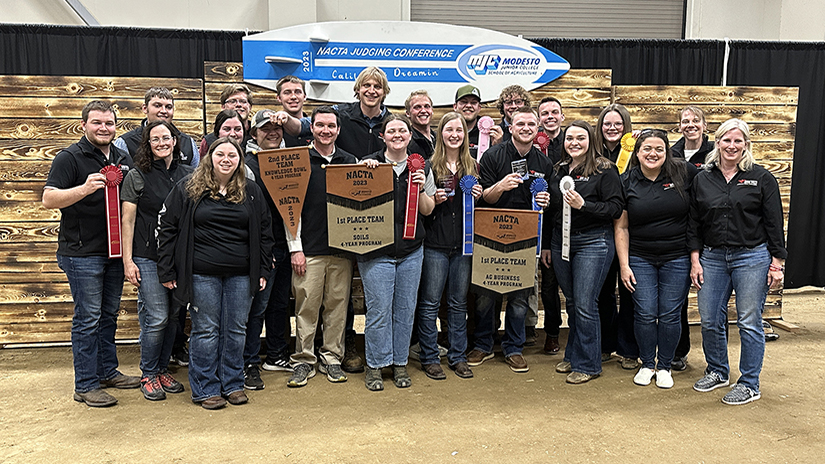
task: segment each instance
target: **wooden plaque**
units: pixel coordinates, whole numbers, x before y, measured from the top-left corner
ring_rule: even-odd
[[[372,170],[361,164],[349,164],[347,165],[327,165],[326,170],[329,241],[330,247],[360,255],[381,249],[394,244],[394,187],[392,165],[382,164]]]
[[[294,147],[289,148],[261,151],[257,153],[262,179],[283,220],[293,237],[297,235],[299,222],[311,172],[308,147]]]
[[[475,209],[473,262],[472,273],[472,284],[479,287],[496,293],[503,294],[532,289],[535,283],[536,249],[538,242],[538,221],[539,213],[535,211],[485,208]]]

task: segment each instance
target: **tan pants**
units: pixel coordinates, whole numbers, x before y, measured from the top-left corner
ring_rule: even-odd
[[[352,280],[352,264],[349,259],[331,256],[306,257],[306,272],[304,276],[292,275],[293,294],[296,302],[296,349],[289,362],[294,366],[301,363],[315,364],[314,342],[321,304],[325,307],[322,316],[323,328],[323,345],[320,350],[321,361],[325,364],[340,364],[344,353],[344,332]]]

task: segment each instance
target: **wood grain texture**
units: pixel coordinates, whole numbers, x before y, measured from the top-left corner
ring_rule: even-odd
[[[80,118],[81,112],[88,100],[84,99],[77,99],[50,97],[29,97],[25,98],[0,96],[0,108],[4,109],[3,116],[7,118]],[[143,119],[144,115],[142,111],[143,97],[137,98],[119,98],[111,100],[118,118],[126,118]],[[176,103],[175,112],[176,120],[193,120],[202,118],[202,101],[182,100]]]
[[[0,77],[0,95],[4,96],[25,97],[68,97],[81,98],[87,101],[96,99],[109,100],[116,98],[131,98],[138,97],[143,98],[147,90],[152,87],[164,87],[170,90],[177,106],[178,102],[184,100],[194,100],[198,101],[202,99],[202,81],[198,79],[179,79],[135,77],[102,77],[80,76],[43,76],[8,75]]]
[[[0,243],[48,242],[56,242],[59,228],[59,223],[55,222],[45,222],[41,223],[35,222],[0,222]]]
[[[83,135],[79,111],[77,114],[66,118],[45,119],[36,117],[15,119],[3,118],[0,114],[0,142],[4,139],[21,139],[25,141],[41,140],[51,142],[56,146],[58,142],[69,141],[66,145],[77,142]],[[202,113],[195,120],[175,119],[174,124],[180,130],[194,137],[200,137],[203,129]],[[117,132],[118,136],[140,125],[143,118],[142,112],[139,118],[119,118],[117,124]]]
[[[660,104],[664,103],[685,106],[689,105],[698,106],[703,109],[704,105],[722,104],[773,105],[796,105],[798,101],[798,87],[732,87],[710,86],[615,86],[615,102],[625,105],[644,104]]]

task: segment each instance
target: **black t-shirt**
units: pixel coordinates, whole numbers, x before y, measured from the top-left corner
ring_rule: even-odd
[[[575,233],[598,227],[612,227],[612,221],[620,217],[624,206],[624,198],[622,186],[618,171],[615,165],[611,166],[589,176],[584,176],[575,172],[571,175],[575,183],[575,190],[585,199],[585,206],[581,209],[571,208],[571,231]],[[548,183],[551,197],[550,207],[555,210],[555,224],[558,230],[561,230],[563,198],[558,184],[564,176],[569,175],[567,164],[560,166],[558,171]]]
[[[223,197],[219,200],[214,200],[207,196],[198,204],[193,216],[194,226],[194,264],[193,269],[196,274],[215,275],[247,275],[249,271],[249,215],[247,210],[243,205],[228,202]]]
[[[483,189],[488,189],[506,176],[514,172],[518,172],[529,177],[520,185],[511,191],[503,192],[498,201],[488,206],[501,208],[533,210],[532,203],[533,196],[529,189],[533,179],[549,177],[552,167],[548,157],[532,146],[525,156],[521,156],[512,142],[506,142],[492,147],[483,154],[480,164],[480,183]]]
[[[686,231],[687,231],[690,200],[689,192],[692,179],[698,171],[694,166],[688,163],[680,163],[687,169],[681,194],[671,179],[662,173],[653,182],[646,178],[638,165],[622,175],[622,179],[625,193],[625,209],[628,213],[629,247],[629,254],[653,261],[668,261],[688,254]]]

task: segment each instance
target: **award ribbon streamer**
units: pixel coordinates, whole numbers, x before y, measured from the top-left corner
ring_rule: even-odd
[[[462,256],[468,256],[473,254],[474,231],[473,227],[474,223],[474,205],[475,201],[472,194],[473,187],[478,184],[477,178],[471,175],[465,175],[460,180],[459,184],[463,194],[463,200],[464,214],[463,227],[464,241]]]
[[[487,116],[482,116],[477,123],[479,130],[478,148],[477,157],[477,162],[481,161],[482,156],[490,146],[490,132],[495,123],[491,117]]]
[[[108,252],[109,258],[118,258],[122,257],[121,231],[121,214],[119,192],[119,185],[123,179],[123,175],[120,169],[114,165],[105,166],[100,172],[105,176],[105,204],[107,219],[108,245]]]
[[[408,183],[407,199],[403,239],[410,240],[415,239],[418,211],[419,186],[412,181],[412,174],[420,170],[424,169],[425,163],[425,159],[419,154],[415,153],[409,155],[407,159]]]
[[[561,255],[563,260],[569,261],[571,229],[571,206],[562,198],[563,211],[562,218],[562,246]],[[569,190],[575,190],[575,183],[571,176],[565,176],[560,180],[559,188],[563,195]]]
[[[632,133],[626,133],[621,139],[621,148],[620,153],[617,159],[616,164],[618,168],[620,174],[624,173],[629,163],[630,157],[635,147],[635,143],[636,139],[633,137]]]
[[[548,135],[544,132],[538,132],[535,137],[533,141],[533,146],[534,146],[545,155],[547,155],[547,151],[550,144],[550,139]]]
[[[543,213],[543,208],[537,204],[536,197],[539,192],[547,192],[548,184],[544,178],[535,178],[531,183],[530,188],[533,198],[532,202],[533,210],[539,212],[538,225],[538,242],[536,252],[537,257],[541,256],[542,235]]]

